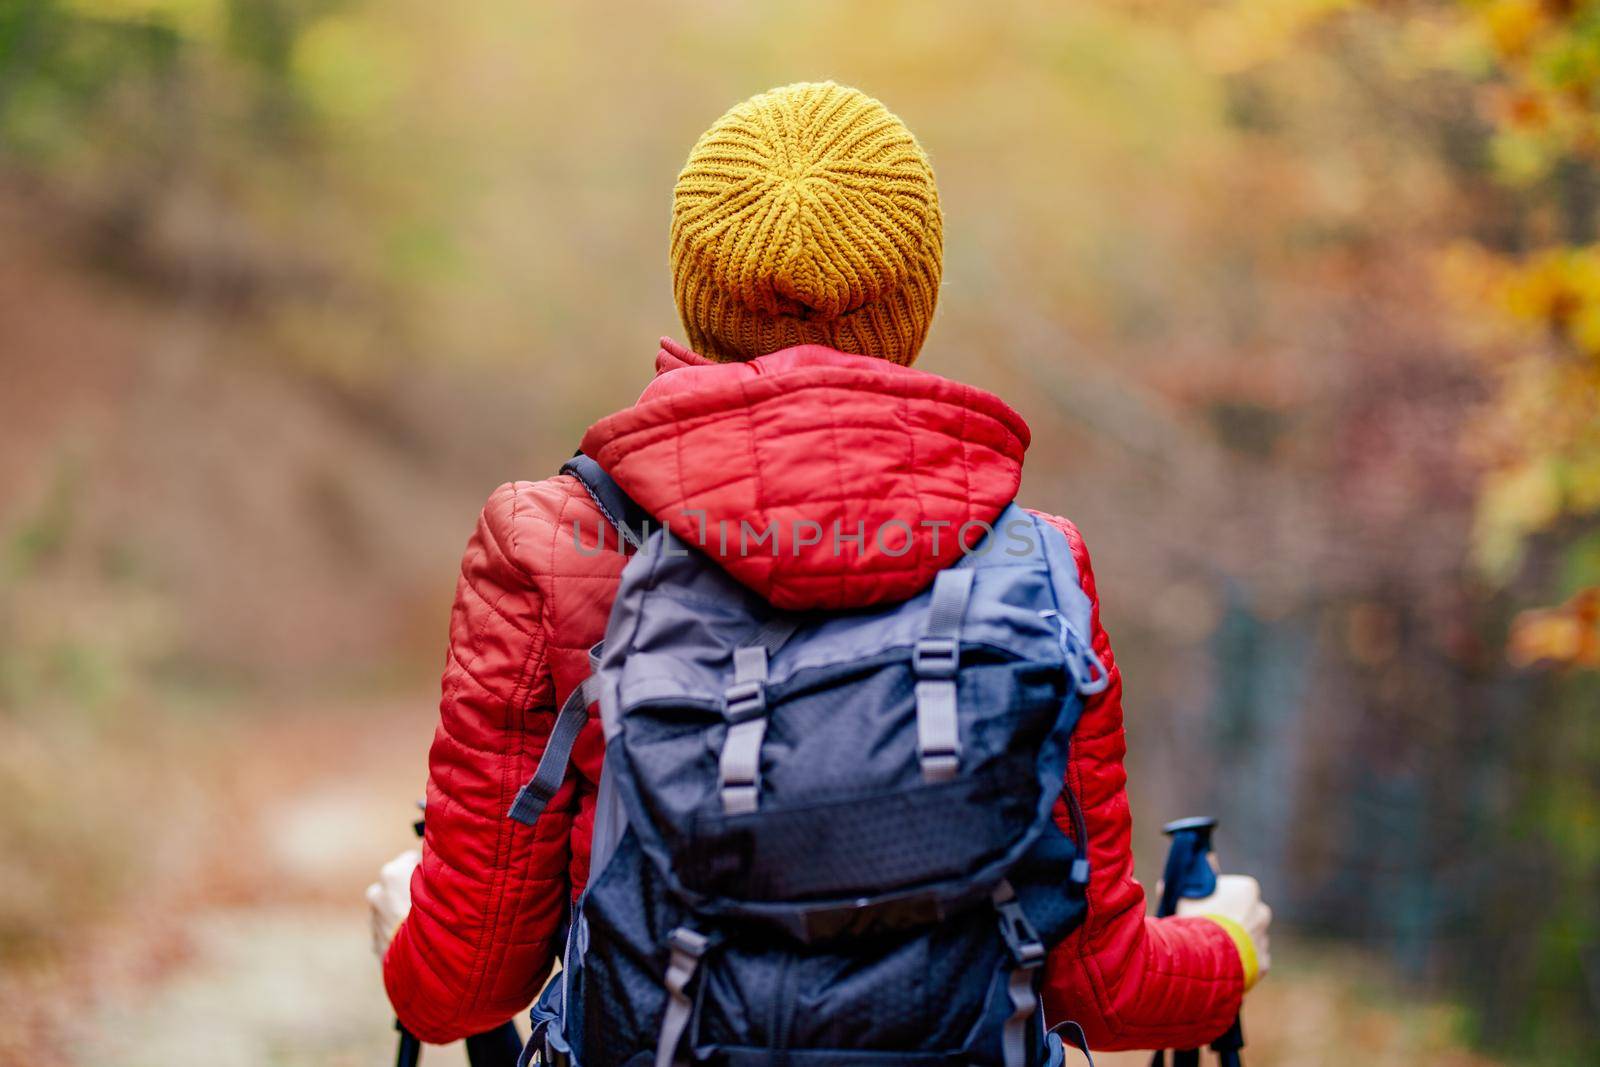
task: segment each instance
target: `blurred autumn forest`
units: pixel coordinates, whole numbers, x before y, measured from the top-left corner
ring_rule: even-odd
[[[776,83],[829,76],[876,93],[918,132],[937,169],[947,218],[945,289],[922,366],[1000,392],[1034,427],[1024,498],[1074,517],[1087,536],[1128,686],[1130,765],[1142,869],[1152,878],[1163,818],[1205,808],[1222,816],[1225,864],[1261,877],[1295,954],[1355,951],[1365,974],[1460,1006],[1453,1037],[1511,1062],[1578,1064],[1600,1059],[1600,4],[1591,0],[1125,0],[1094,3],[643,4],[626,7],[348,0],[0,0],[0,855],[0,1058],[35,1064],[70,1017],[82,946],[156,919],[159,897],[257,899],[225,848],[244,805],[293,786],[288,764],[340,764],[339,744],[240,741],[276,712],[317,738],[391,733],[404,776],[385,805],[418,789],[456,559],[481,501],[498,482],[551,473],[592,420],[631,401],[648,376],[656,336],[677,331],[664,265],[671,182],[697,133],[732,102]],[[62,1002],[26,1015],[15,1006],[41,988]],[[359,882],[316,889],[353,902]]]

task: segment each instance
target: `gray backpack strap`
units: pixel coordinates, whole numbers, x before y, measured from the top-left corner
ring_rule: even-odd
[[[974,574],[971,568],[952,568],[941,571],[936,577],[923,635],[914,646],[913,667],[917,679],[915,687],[918,756],[924,781],[931,783],[953,779],[959,768],[961,750],[958,721],[956,672],[959,665],[960,623],[970,596]]]
[[[687,927],[677,927],[668,936],[669,960],[665,980],[668,998],[661,1021],[654,1063],[656,1067],[670,1067],[683,1062],[678,1055],[678,1050],[693,1013],[693,1002],[688,993],[688,986],[697,972],[701,959],[709,945],[709,938]]]
[[[1047,950],[1022,908],[1019,899],[1009,882],[1002,880],[992,893],[992,900],[999,917],[1001,934],[1014,965],[1008,980],[1008,993],[1013,1009],[1002,1030],[1004,1067],[1027,1067],[1028,1028],[1039,1006],[1039,997],[1035,983],[1037,972],[1045,961]]]
[[[508,813],[510,818],[530,826],[534,825],[564,780],[574,744],[588,718],[588,705],[598,698],[598,681],[591,672],[569,695],[560,710],[534,774],[518,792]],[[600,645],[590,651],[591,667],[596,660]]]
[[[730,815],[754,812],[758,807],[760,756],[768,721],[765,689],[769,659],[797,629],[797,620],[779,617],[766,624],[751,643],[734,649],[735,680],[724,692],[724,712],[728,727],[719,759],[719,791],[724,813]]]

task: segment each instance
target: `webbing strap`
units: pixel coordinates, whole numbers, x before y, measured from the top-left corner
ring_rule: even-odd
[[[654,1067],[672,1067],[683,1062],[678,1055],[678,1050],[693,1013],[693,1003],[688,994],[687,987],[693,979],[709,941],[704,935],[685,927],[678,927],[667,936],[670,953],[665,979],[668,996],[660,1027]]]
[[[760,756],[768,721],[765,690],[769,658],[791,637],[798,625],[794,619],[778,618],[765,624],[750,643],[734,650],[734,680],[724,693],[724,714],[729,725],[719,759],[719,792],[724,813],[730,815],[753,812],[758,808]]]
[[[530,826],[534,825],[544,809],[559,789],[565,776],[574,744],[588,718],[587,706],[596,698],[596,678],[591,674],[571,692],[561,707],[533,776],[519,790],[508,813],[510,818]]]
[[[1034,969],[1017,968],[1011,972],[1008,984],[1008,992],[1013,1010],[1004,1025],[1002,1036],[1003,1046],[1003,1060],[1005,1067],[1027,1067],[1027,1031],[1028,1025],[1037,1007],[1037,995],[1034,985]]]
[[[1027,1067],[1028,1027],[1038,1007],[1038,995],[1035,985],[1035,975],[1046,959],[1046,949],[1009,882],[1002,880],[993,891],[992,901],[998,915],[1001,935],[1014,964],[1008,980],[1007,990],[1013,1009],[1004,1026],[1002,1035],[1004,1067]]]
[[[913,651],[913,667],[917,680],[915,687],[918,755],[924,781],[932,783],[953,779],[959,768],[960,746],[956,675],[959,662],[960,623],[970,597],[974,573],[971,569],[953,568],[942,571],[936,576],[925,628]]]
[[[640,548],[652,517],[628,496],[595,460],[580,452],[565,463],[560,469],[560,473],[574,476],[582,483],[587,493],[624,542],[636,549]]]
[[[1093,1057],[1088,1043],[1086,1034],[1080,1024],[1068,1019],[1050,1030],[1050,1035],[1059,1039],[1064,1047],[1069,1044],[1083,1055],[1090,1067],[1094,1067]]]
[[[793,635],[799,627],[799,619],[786,616],[779,616],[771,619],[758,631],[748,647],[759,647],[765,650],[767,657],[774,655]]]

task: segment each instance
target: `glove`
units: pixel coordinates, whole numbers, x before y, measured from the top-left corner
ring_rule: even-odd
[[[1245,977],[1245,989],[1249,988],[1268,972],[1271,963],[1269,931],[1273,911],[1263,902],[1259,883],[1251,876],[1223,874],[1218,877],[1215,892],[1206,898],[1180,900],[1176,910],[1178,916],[1202,917],[1217,923],[1230,935],[1239,951]]]
[[[377,881],[367,887],[366,896],[370,911],[372,942],[375,953],[381,960],[411,905],[410,885],[413,872],[420,863],[420,851],[413,849],[400,854],[383,866]]]

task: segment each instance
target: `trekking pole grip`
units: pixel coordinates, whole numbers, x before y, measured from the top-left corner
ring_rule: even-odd
[[[1200,816],[1176,820],[1165,825],[1162,831],[1171,839],[1163,874],[1162,890],[1157,906],[1157,918],[1175,915],[1180,899],[1201,899],[1216,892],[1217,874],[1210,861],[1213,849],[1212,836],[1218,824],[1214,817]],[[1237,1016],[1231,1026],[1209,1046],[1218,1054],[1220,1067],[1241,1067],[1240,1051],[1244,1044],[1241,1021]],[[1173,1067],[1196,1067],[1200,1056],[1197,1049],[1173,1050]],[[1160,1049],[1153,1054],[1152,1067],[1165,1067],[1165,1051]]]

